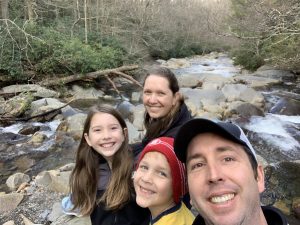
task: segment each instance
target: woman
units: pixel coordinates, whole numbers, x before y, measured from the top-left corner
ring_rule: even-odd
[[[146,133],[141,143],[137,143],[132,146],[135,157],[137,157],[146,145],[153,139],[164,136],[167,137],[174,137],[182,124],[191,119],[191,115],[187,108],[183,97],[179,91],[179,86],[177,78],[170,69],[163,67],[153,67],[147,74],[144,80],[143,87],[143,103],[146,109],[144,119],[144,124],[146,129]]]

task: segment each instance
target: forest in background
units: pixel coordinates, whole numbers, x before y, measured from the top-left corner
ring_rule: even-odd
[[[0,81],[34,82],[49,77],[53,78],[72,74],[85,73],[116,67],[126,64],[138,63],[153,59],[168,59],[174,57],[183,57],[215,51],[227,51],[233,58],[235,62],[250,70],[254,70],[265,63],[300,73],[300,0],[0,0]]]

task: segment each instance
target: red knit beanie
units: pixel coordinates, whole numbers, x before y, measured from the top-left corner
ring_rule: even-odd
[[[174,201],[176,204],[179,203],[181,197],[185,194],[187,189],[186,186],[186,182],[185,169],[184,164],[179,161],[175,154],[173,146],[174,139],[169,137],[161,137],[155,139],[148,143],[141,153],[140,154],[137,164],[137,169],[138,167],[140,162],[146,153],[151,152],[160,152],[166,157],[170,167],[171,171],[172,178],[173,196]]]

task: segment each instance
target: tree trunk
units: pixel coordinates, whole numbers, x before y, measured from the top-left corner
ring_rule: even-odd
[[[33,22],[34,21],[34,17],[33,2],[35,0],[26,0],[27,12],[29,22]]]
[[[87,39],[88,32],[88,28],[87,13],[87,0],[84,0],[84,14],[85,28],[85,42],[87,45],[88,41],[88,37]]]
[[[8,4],[9,0],[0,0],[0,19],[9,19]]]

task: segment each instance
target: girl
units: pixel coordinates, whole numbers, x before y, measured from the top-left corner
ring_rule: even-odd
[[[65,198],[62,203],[64,211],[69,214],[75,211],[75,214],[86,215],[90,215],[92,224],[95,225],[140,225],[148,213],[136,205],[133,195],[133,187],[131,177],[133,165],[133,158],[132,154],[129,150],[128,139],[128,130],[125,122],[119,113],[113,107],[103,105],[93,107],[89,113],[85,121],[83,133],[80,144],[77,151],[75,167],[70,177],[71,201],[72,207],[68,206],[68,202]]]
[[[147,143],[156,138],[164,136],[173,137],[176,135],[177,131],[182,124],[191,119],[191,115],[186,106],[183,97],[179,91],[179,86],[177,78],[170,69],[163,67],[153,67],[147,74],[145,77],[143,87],[143,103],[145,107],[145,111],[144,124],[146,129],[146,133],[141,143],[137,143],[132,146],[135,157],[143,150]]]
[[[134,174],[134,187],[136,191],[136,201],[139,206],[149,209],[151,213],[150,224],[153,225],[192,225],[194,218],[194,216],[181,200],[181,197],[185,194],[186,188],[184,165],[177,159],[173,149],[173,138],[165,137],[161,137],[150,142],[141,153],[137,164],[137,168]]]

